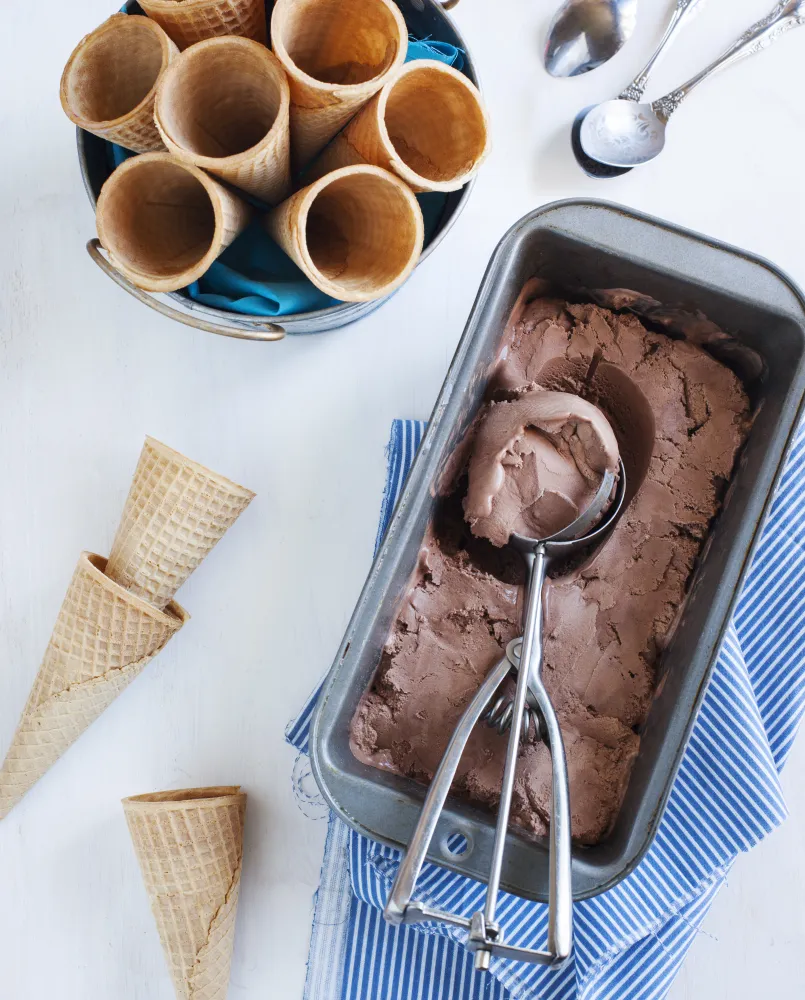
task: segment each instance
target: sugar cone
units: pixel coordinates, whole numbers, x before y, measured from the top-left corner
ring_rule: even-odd
[[[106,569],[107,575],[128,590],[162,609],[254,498],[253,493],[149,437],[143,447]]]
[[[176,291],[199,279],[223,251],[247,225],[252,213],[247,204],[204,172],[165,153],[150,153],[127,160],[112,173],[103,186],[96,208],[96,223],[99,238],[115,267],[141,289],[158,292]]]
[[[162,648],[189,616],[174,603],[163,613],[120,587],[104,574],[106,559],[85,551],[80,558],[57,619],[47,650],[0,773],[0,820],[6,814]]]
[[[242,863],[242,844],[246,797],[236,786],[156,793],[123,799],[123,806],[161,940],[179,1000],[225,1000],[230,972]]]
[[[154,104],[157,82],[178,50],[166,33],[153,21],[143,16],[115,14],[81,41],[70,56],[62,75],[60,89],[61,103],[66,114],[77,126],[138,153],[164,149],[154,121]]]
[[[487,118],[479,91],[462,73],[437,61],[417,60],[405,65],[330,143],[313,165],[305,179],[313,180],[341,167],[359,163],[370,163],[394,172],[416,192],[436,191],[447,192],[460,189],[474,176],[489,151],[489,132]]]
[[[159,24],[182,50],[195,43],[215,36],[232,35],[247,37],[266,44],[266,21],[264,0],[140,0],[140,5],[151,18]]]
[[[411,190],[396,175],[375,166],[360,165],[343,168],[327,175],[299,191],[265,217],[265,225],[272,237],[319,289],[341,301],[369,301],[389,295],[409,277],[421,254],[424,236],[424,225],[421,209]]]
[[[291,95],[291,138],[293,159],[297,168],[303,168],[403,64],[407,51],[407,30],[404,19],[393,0],[276,0],[271,19],[271,46],[288,75]]]
[[[286,76],[276,57],[264,46],[249,39],[230,36],[198,42],[180,55],[163,76],[158,91],[155,109],[156,124],[167,149],[177,157],[219,177],[272,205],[279,203],[291,192],[289,115],[290,95]]]

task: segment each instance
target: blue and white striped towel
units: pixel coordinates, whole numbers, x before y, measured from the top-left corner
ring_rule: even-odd
[[[575,905],[575,948],[572,961],[560,971],[501,961],[493,962],[492,976],[473,973],[471,957],[455,941],[453,931],[432,925],[395,929],[384,923],[381,912],[398,863],[397,852],[364,838],[331,816],[314,919],[305,1000],[595,1000],[657,1000],[665,996],[708,909],[738,853],[754,846],[787,816],[778,776],[790,749],[805,705],[805,548],[800,540],[805,526],[805,427],[799,429],[762,540],[717,662],[655,842],[635,872],[611,892]],[[395,421],[388,450],[388,474],[377,539],[382,537],[423,433],[423,422]],[[432,865],[424,866],[417,896],[467,914],[480,907],[483,886]],[[511,942],[543,949],[546,943],[546,906],[506,895],[497,912]],[[285,735],[305,755],[315,693]]]

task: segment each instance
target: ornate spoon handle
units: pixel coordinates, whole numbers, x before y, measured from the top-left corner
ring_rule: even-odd
[[[639,102],[644,94],[650,75],[681,29],[691,20],[694,13],[704,0],[675,0],[673,11],[665,32],[657,48],[646,65],[630,84],[619,95],[620,99]]]
[[[705,69],[676,90],[652,103],[652,109],[659,119],[667,121],[693,89],[713,74],[745,58],[755,54],[766,48],[790,29],[805,24],[805,0],[779,0],[771,12],[742,34],[731,47]]]

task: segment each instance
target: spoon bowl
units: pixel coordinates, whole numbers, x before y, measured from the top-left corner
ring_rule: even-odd
[[[680,32],[692,19],[703,4],[703,0],[674,0],[668,22],[660,42],[644,67],[619,95],[619,100],[638,104],[642,99],[653,71]],[[600,179],[608,179],[623,175],[632,169],[632,165],[627,165],[619,160],[617,165],[613,165],[588,154],[582,145],[581,136],[582,123],[593,110],[599,111],[600,105],[595,108],[586,108],[577,115],[571,131],[571,141],[574,154],[580,166],[588,176]],[[600,117],[597,124],[587,125],[588,129],[597,128],[601,121]],[[600,150],[602,143],[597,141],[595,148]],[[588,139],[592,148],[592,140]]]
[[[589,111],[582,120],[579,132],[579,139],[583,152],[594,161],[613,168],[631,168],[648,162],[661,153],[665,145],[667,119],[650,104],[618,99],[602,103]]]
[[[632,168],[627,167],[621,168],[609,166],[598,161],[587,155],[582,147],[580,137],[582,124],[589,112],[593,110],[593,105],[578,112],[571,129],[571,145],[573,153],[578,164],[587,176],[596,179],[611,179],[629,173]]]
[[[637,0],[565,0],[553,19],[548,30],[544,59],[545,68],[553,77],[574,77],[589,72],[611,59],[631,37],[637,21]]]
[[[617,168],[631,168],[651,161],[664,150],[667,122],[689,94],[712,75],[744,59],[763,51],[793,28],[805,25],[805,0],[778,0],[771,11],[739,36],[723,54],[686,83],[651,104],[638,102],[642,93],[633,95],[626,91],[619,99],[603,103],[588,113],[581,123],[578,139],[585,155],[602,164]],[[676,31],[673,23],[666,34],[665,45]],[[690,13],[696,5],[688,2],[685,9]],[[684,0],[678,0],[678,9],[685,6]]]

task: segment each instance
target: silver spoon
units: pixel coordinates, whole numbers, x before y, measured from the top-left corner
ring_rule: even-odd
[[[542,678],[542,593],[548,565],[603,541],[615,524],[625,504],[627,477],[621,460],[615,498],[609,503],[616,477],[607,472],[592,503],[570,526],[546,539],[538,539],[512,534],[510,541],[523,555],[529,573],[523,639],[510,642],[506,656],[489,674],[461,718],[452,735],[429,789],[417,824],[399,868],[384,910],[385,918],[394,925],[438,921],[467,930],[467,947],[475,953],[475,970],[489,971],[492,956],[537,964],[560,965],[572,952],[573,924],[571,862],[571,819],[565,750],[557,717]],[[510,730],[484,907],[469,918],[438,909],[411,899],[463,752],[475,724],[488,714],[490,701],[513,667],[518,667],[515,696],[507,724]],[[552,764],[552,813],[549,835],[550,888],[547,950],[540,951],[508,945],[496,920],[497,900],[520,742],[528,700],[539,721],[539,734],[549,746]]]
[[[544,58],[545,69],[554,77],[571,77],[581,75],[598,67],[615,55],[630,38],[636,25],[638,0],[565,0],[549,26]]]
[[[581,124],[579,138],[584,153],[600,163],[619,168],[636,166],[650,161],[664,149],[667,122],[682,102],[697,86],[714,73],[764,49],[789,29],[805,24],[805,0],[780,0],[769,14],[743,33],[725,53],[680,88],[649,104],[620,99],[603,103],[589,112]]]
[[[637,102],[641,100],[653,71],[682,28],[687,25],[701,5],[702,0],[674,0],[671,16],[659,45],[645,66],[635,78],[619,95],[619,99]],[[580,166],[590,176],[598,178],[611,178],[629,172],[630,167],[615,167],[603,164],[586,155],[580,141],[580,132],[583,121],[593,108],[587,107],[578,114],[571,129],[571,142],[574,154]]]

